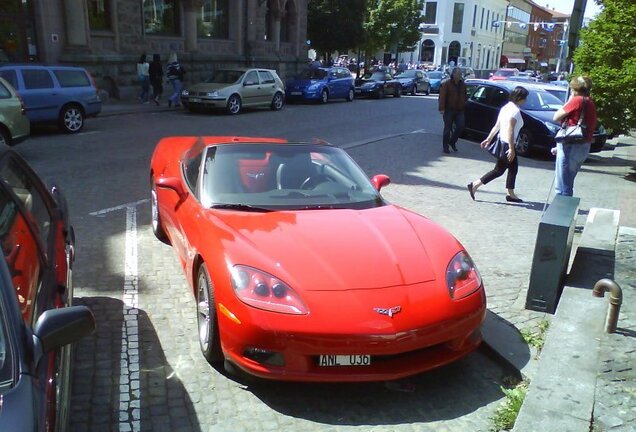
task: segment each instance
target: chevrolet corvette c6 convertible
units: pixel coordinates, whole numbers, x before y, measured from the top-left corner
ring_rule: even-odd
[[[467,251],[450,233],[425,217],[386,202],[379,190],[391,182],[386,175],[376,175],[370,180],[346,152],[325,142],[307,143],[288,142],[281,139],[237,137],[164,137],[157,145],[151,161],[150,174],[153,234],[173,247],[198,305],[196,311],[201,351],[210,364],[223,363],[227,369],[266,379],[327,382],[392,380],[426,371],[459,359],[474,351],[481,342],[480,328],[485,315],[486,300],[481,277]]]

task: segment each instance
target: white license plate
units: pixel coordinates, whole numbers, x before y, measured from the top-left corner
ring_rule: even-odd
[[[367,366],[371,364],[371,355],[320,355],[319,366]]]
[[[296,91],[292,91],[291,94],[293,96],[298,96],[302,95],[302,92]]]
[[[199,103],[201,102],[201,98],[190,98],[189,101],[195,103]]]

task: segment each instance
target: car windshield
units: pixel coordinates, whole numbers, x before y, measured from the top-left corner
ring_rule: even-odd
[[[208,83],[212,83],[231,84],[238,83],[245,72],[238,70],[220,70],[215,72],[213,76],[209,79],[205,81]]]
[[[320,209],[363,209],[384,205],[383,200],[364,173],[344,150],[326,145],[299,144],[251,143],[212,146],[207,149],[204,162],[199,195],[203,207],[247,211],[298,210]]]
[[[384,72],[374,72],[372,73],[365,73],[363,77],[363,79],[367,80],[382,81],[384,80],[385,74]]]
[[[563,103],[560,99],[546,91],[530,91],[528,97],[526,101],[521,107],[526,110],[541,111],[555,111],[562,107]]]
[[[432,71],[434,72],[428,72],[428,77],[432,79],[442,79],[443,75],[442,72],[438,72]]]
[[[304,70],[299,74],[297,78],[303,80],[323,80],[327,76],[327,72],[323,69],[307,69],[305,70]]]
[[[395,76],[395,78],[415,78],[416,76],[416,70],[407,70]]]
[[[560,99],[562,103],[566,103],[567,93],[567,88],[559,87],[555,88],[544,88],[546,89],[544,90]]]

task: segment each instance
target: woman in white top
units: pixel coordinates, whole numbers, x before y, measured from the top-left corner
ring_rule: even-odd
[[[514,143],[516,142],[520,130],[523,126],[523,119],[519,108],[527,99],[529,92],[524,87],[518,86],[511,92],[508,103],[501,108],[496,123],[493,127],[485,140],[481,142],[481,147],[486,148],[498,132],[502,142],[508,144],[507,158],[498,159],[494,168],[479,179],[472,182],[467,185],[468,190],[472,199],[475,200],[475,193],[478,188],[501,176],[508,169],[506,184],[507,191],[506,201],[511,202],[524,202],[516,196],[514,191],[518,165]]]
[[[149,79],[149,64],[146,58],[146,54],[142,54],[137,65],[137,71],[138,77],[141,87],[139,95],[139,100],[143,103],[148,103],[149,99],[150,80]]]

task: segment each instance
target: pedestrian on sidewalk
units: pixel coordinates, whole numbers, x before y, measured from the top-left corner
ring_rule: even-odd
[[[438,101],[439,111],[443,117],[444,125],[442,141],[444,153],[450,153],[449,147],[458,152],[456,144],[459,137],[464,128],[465,121],[464,112],[467,99],[466,87],[462,77],[462,73],[460,68],[456,67],[452,71],[450,78],[444,81],[440,88]]]
[[[167,77],[173,89],[173,93],[170,97],[168,101],[168,106],[170,107],[174,104],[175,107],[180,107],[180,96],[183,78],[186,71],[180,64],[178,61],[176,52],[172,52],[170,55],[169,60],[167,67],[166,72]]]
[[[153,90],[153,100],[157,106],[160,104],[159,100],[162,94],[163,90],[163,69],[161,63],[159,54],[153,54],[153,60],[149,66],[149,77]]]
[[[506,201],[518,203],[524,202],[514,193],[516,177],[518,170],[518,161],[516,156],[515,147],[519,132],[524,123],[519,107],[525,102],[529,94],[528,90],[520,86],[516,86],[513,90],[510,95],[508,103],[501,108],[496,123],[493,127],[485,140],[480,143],[481,147],[485,149],[499,132],[499,139],[504,143],[508,145],[507,158],[498,158],[494,168],[479,179],[475,180],[467,185],[468,190],[472,199],[475,200],[475,193],[478,188],[501,176],[508,169],[506,184],[507,191]]]
[[[146,55],[145,53],[141,55],[139,60],[137,64],[137,73],[139,82],[141,87],[139,95],[139,99],[141,103],[148,104],[150,84],[149,77],[149,64],[146,59]]]
[[[556,152],[555,175],[555,190],[557,195],[572,196],[575,177],[589,154],[597,119],[595,104],[590,97],[590,91],[592,87],[592,80],[586,76],[579,76],[572,79],[569,84],[572,94],[564,106],[556,111],[553,117],[554,121],[559,122],[564,121],[567,126],[576,126],[584,108],[584,121],[586,128],[585,141],[581,143],[557,143]]]

